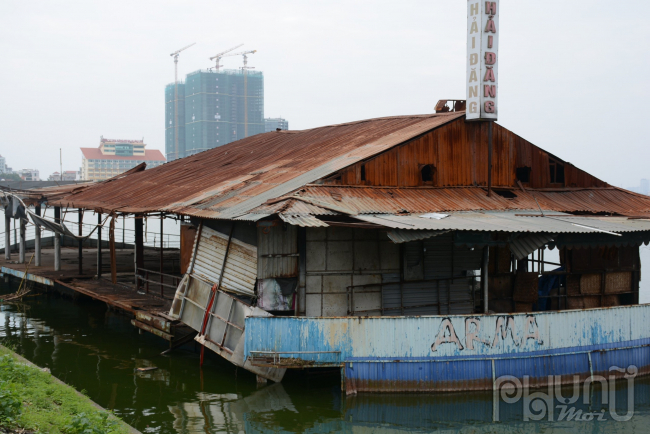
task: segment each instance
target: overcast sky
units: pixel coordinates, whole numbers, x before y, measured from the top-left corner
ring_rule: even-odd
[[[164,1],[1,1],[0,6],[0,152],[14,169],[36,168],[44,179],[59,168],[59,148],[63,148],[64,170],[79,169],[81,161],[80,147],[97,147],[100,138],[144,139],[149,148],[164,150],[164,86],[175,78],[170,52],[196,41],[179,59],[179,76],[212,65],[208,57],[239,43],[260,51],[250,57],[249,64],[265,73],[265,116],[288,118],[292,130],[381,116],[431,113],[438,98],[465,98],[466,0],[392,1]],[[643,103],[649,100],[650,42],[647,18],[650,13],[650,1],[573,0],[569,1],[501,0],[499,124],[614,185],[635,187],[641,178],[650,178],[649,109]],[[240,56],[222,60],[227,69],[242,66]]]

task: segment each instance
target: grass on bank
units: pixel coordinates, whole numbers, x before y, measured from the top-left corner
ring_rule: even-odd
[[[11,429],[22,428],[29,432],[55,434],[129,434],[128,426],[95,407],[90,399],[79,394],[71,387],[57,382],[50,374],[35,367],[20,363],[9,350],[0,345],[0,432],[12,432]]]

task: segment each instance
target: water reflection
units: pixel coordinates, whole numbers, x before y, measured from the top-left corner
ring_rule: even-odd
[[[295,432],[318,433],[334,432],[369,433],[442,432],[447,433],[536,432],[646,432],[650,419],[650,384],[647,379],[635,382],[635,417],[628,423],[619,423],[612,420],[585,422],[523,422],[523,404],[501,405],[499,411],[500,422],[494,423],[494,403],[492,393],[470,393],[427,395],[411,395],[407,394],[377,395],[368,394],[346,397],[340,393],[338,373],[320,375],[298,372],[288,376],[284,382],[258,388],[254,377],[215,356],[207,357],[203,370],[199,370],[198,355],[192,347],[163,356],[159,353],[166,348],[165,342],[152,335],[138,333],[126,317],[110,311],[102,303],[75,301],[42,295],[28,298],[24,303],[0,306],[0,340],[39,365],[50,368],[53,374],[80,390],[86,390],[90,397],[101,405],[112,410],[126,421],[144,433],[284,433]],[[595,390],[591,405],[575,404],[582,412],[597,411],[606,407]],[[617,388],[616,400],[624,414],[626,391],[624,384]]]

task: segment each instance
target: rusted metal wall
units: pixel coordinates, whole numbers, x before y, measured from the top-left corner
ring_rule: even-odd
[[[195,226],[191,224],[181,224],[180,233],[180,268],[181,274],[185,274],[187,272],[193,253],[193,249],[197,231]]]
[[[473,250],[466,246],[454,246],[453,234],[449,233],[422,240],[404,243],[402,247],[403,277],[400,283],[400,275],[394,275],[394,283],[386,282],[382,285],[383,315],[465,314],[474,312],[475,296],[474,292],[477,281],[472,272],[480,269],[482,256],[480,248]]]
[[[279,221],[266,222],[257,228],[258,240],[258,268],[257,275],[258,279],[296,277],[298,274],[298,252],[297,239],[298,227]]]
[[[330,227],[326,228],[306,228],[306,283],[305,306],[307,316],[339,316],[348,314],[349,304],[349,292],[348,287],[357,285],[380,284],[385,276],[399,274],[399,253],[398,246],[391,242],[383,231],[371,230],[364,230],[340,227]],[[354,308],[368,311],[364,314],[377,314],[381,308],[381,295],[375,287],[373,290],[360,290],[354,298]]]
[[[487,169],[488,147],[486,123],[473,123],[458,119],[409,142],[386,151],[375,157],[354,165],[329,178],[328,183],[347,185],[361,185],[411,187],[431,185],[436,186],[487,186]],[[534,188],[565,187],[605,187],[607,184],[556,157],[550,156],[564,164],[565,176],[565,184],[551,184],[549,172],[549,155],[550,154],[495,123],[493,141],[493,167],[492,178],[493,186],[516,187],[516,167],[531,167],[530,181],[523,184]],[[422,182],[421,170],[424,165],[433,165],[435,169],[433,183]],[[365,180],[362,179],[362,171],[365,172]]]
[[[278,317],[246,319],[246,358],[253,356],[258,352],[283,353],[283,366],[296,367],[312,362],[339,364],[345,367],[347,392],[448,391],[492,389],[496,377],[511,375],[521,379],[525,375],[530,377],[532,386],[544,384],[548,375],[558,375],[570,382],[576,373],[583,379],[592,373],[610,375],[610,366],[628,367],[636,364],[640,374],[650,373],[650,358],[648,350],[650,335],[647,325],[650,320],[650,305],[631,306],[587,310],[501,315],[465,315],[413,317],[327,318]]]

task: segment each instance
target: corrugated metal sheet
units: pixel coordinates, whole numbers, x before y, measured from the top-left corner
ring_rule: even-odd
[[[416,231],[408,230],[394,229],[389,231],[387,235],[393,242],[397,244],[426,239],[429,238],[447,233],[449,231]]]
[[[291,225],[305,227],[328,227],[329,225],[321,220],[315,217],[310,215],[298,214],[291,214],[281,213],[279,215],[282,220],[287,223]]]
[[[299,201],[316,201],[325,206],[345,206],[351,214],[386,214],[467,211],[538,210],[536,199],[545,211],[573,213],[605,213],[636,216],[643,215],[650,215],[650,197],[611,187],[602,188],[550,190],[526,190],[514,189],[508,190],[517,196],[509,199],[494,193],[488,198],[485,188],[475,187],[436,188],[430,187],[407,188],[312,185],[303,188],[287,198],[295,203]],[[274,204],[260,206],[255,212],[279,212],[283,205],[276,200]],[[319,211],[315,210],[309,214],[319,215]]]
[[[294,353],[296,367],[306,361],[321,359],[332,352],[337,353],[345,367],[347,392],[364,391],[428,391],[492,389],[494,377],[509,375],[522,379],[524,375],[530,376],[532,385],[541,385],[548,375],[562,375],[571,382],[571,374],[580,374],[582,379],[590,373],[609,375],[609,367],[636,365],[643,374],[649,373],[650,359],[650,332],[646,326],[650,320],[650,304],[597,309],[500,315],[449,315],[418,317],[319,318],[288,317],[246,318],[246,358],[256,351]]]
[[[57,205],[69,207],[99,209],[105,212],[112,210],[131,213],[160,211],[209,218],[235,218],[269,200],[286,194],[309,183],[330,175],[338,170],[383,151],[444,124],[463,117],[464,112],[454,113],[406,116],[373,119],[300,131],[280,131],[256,135],[151,169],[90,187],[56,200]]]
[[[230,246],[220,289],[249,296],[254,295],[254,288],[257,275],[257,248],[233,238]],[[214,284],[218,282],[222,265],[228,242],[228,235],[218,232],[204,225],[201,233],[192,274],[207,282]]]
[[[298,274],[298,257],[297,234],[298,230],[296,226],[280,224],[280,225],[258,228],[258,253],[259,257],[258,262],[257,278],[261,279],[272,278],[279,278],[296,277]]]
[[[521,260],[527,257],[533,252],[544,246],[555,237],[551,234],[526,234],[517,237],[509,243],[509,247],[517,260]]]
[[[391,228],[407,230],[449,230],[472,231],[521,232],[560,234],[565,233],[600,233],[597,231],[619,232],[623,233],[630,232],[650,231],[650,220],[640,219],[629,219],[625,217],[594,217],[576,216],[542,217],[518,215],[513,212],[469,212],[465,213],[450,213],[448,217],[439,220],[423,218],[416,215],[412,216],[392,215],[371,215],[361,214],[353,217],[359,220]]]
[[[170,315],[179,319],[184,323],[199,333],[194,339],[234,364],[273,381],[280,381],[285,373],[285,369],[252,366],[250,362],[244,358],[244,346],[245,318],[249,316],[267,317],[271,315],[260,309],[249,305],[222,291],[216,291],[212,303],[210,301],[212,294],[211,285],[195,277],[186,277],[178,288]],[[207,306],[211,307],[206,315]],[[205,322],[205,333],[201,333],[204,329]]]
[[[232,220],[251,221],[257,221],[267,217],[271,216],[271,214],[259,213],[250,213],[235,218]]]

